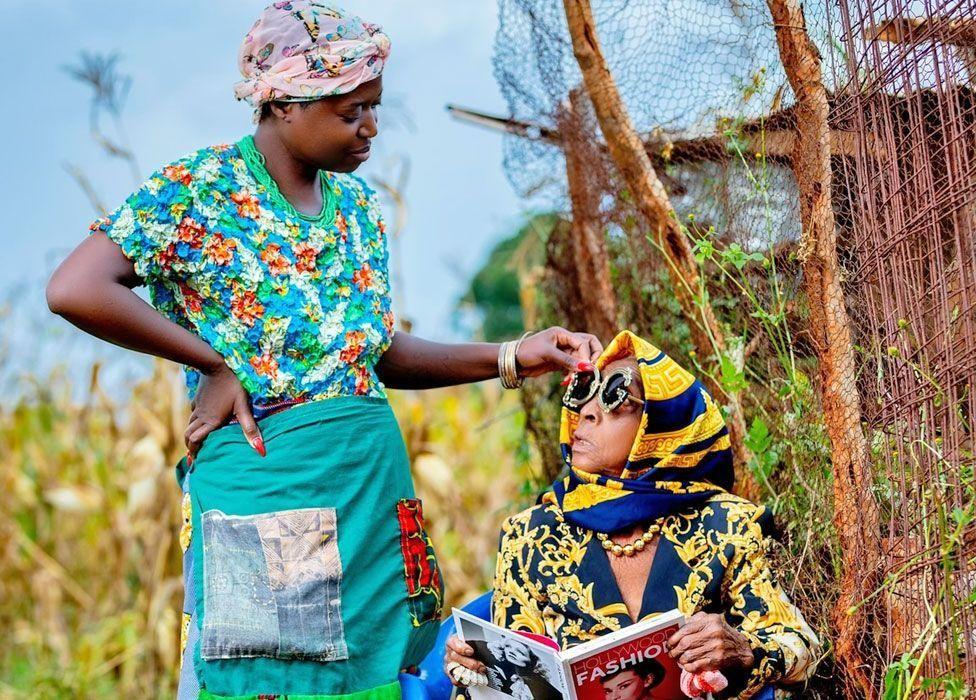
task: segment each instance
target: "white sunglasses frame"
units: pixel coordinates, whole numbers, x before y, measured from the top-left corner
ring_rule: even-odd
[[[562,402],[564,406],[573,410],[579,410],[596,396],[602,411],[607,414],[620,407],[628,400],[643,405],[643,401],[625,389],[631,386],[634,380],[634,370],[630,367],[621,367],[614,370],[607,375],[603,375],[595,365],[592,372],[575,372],[564,394]],[[603,394],[606,385],[612,377],[622,374],[625,378],[624,388],[626,396],[617,404],[610,406],[604,401]],[[572,397],[572,392],[576,385],[578,374],[592,373],[594,377],[591,388],[585,399],[576,399]]]

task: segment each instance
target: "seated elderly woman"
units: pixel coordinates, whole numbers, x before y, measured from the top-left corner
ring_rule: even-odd
[[[660,350],[626,330],[616,337],[596,363],[596,371],[576,373],[564,397],[560,438],[568,472],[537,505],[508,519],[502,527],[492,602],[494,623],[514,630],[548,636],[565,649],[677,607],[688,621],[667,643],[668,654],[689,674],[720,670],[730,684],[718,697],[748,698],[764,685],[798,683],[813,675],[819,640],[778,584],[766,554],[768,510],[730,493],[733,481],[729,434],[719,409],[702,384]],[[454,636],[449,641],[444,670],[456,681],[485,673],[470,647]]]

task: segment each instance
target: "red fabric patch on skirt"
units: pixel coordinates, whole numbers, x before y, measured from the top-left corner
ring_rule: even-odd
[[[425,530],[421,500],[417,499],[401,499],[397,504],[397,517],[399,522],[401,551],[404,559],[404,571],[407,588],[409,607],[413,624],[416,628],[428,621],[439,621],[442,612],[443,588],[440,572],[431,541]]]

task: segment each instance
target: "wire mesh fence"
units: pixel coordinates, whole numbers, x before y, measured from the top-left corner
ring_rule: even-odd
[[[550,236],[549,268],[559,279],[559,317],[580,320],[605,335],[618,325],[635,327],[699,368],[733,413],[740,413],[738,462],[783,521],[793,572],[787,587],[827,638],[846,675],[841,684],[828,661],[812,691],[821,695],[961,696],[976,684],[976,540],[972,436],[976,270],[972,238],[976,221],[976,5],[973,1],[819,0],[802,7],[786,0],[592,0],[594,37],[573,38],[567,18],[570,0],[500,0],[494,71],[512,117],[506,120],[505,166],[514,187],[523,195],[541,197],[567,218]],[[610,74],[601,82],[593,57],[604,58]]]

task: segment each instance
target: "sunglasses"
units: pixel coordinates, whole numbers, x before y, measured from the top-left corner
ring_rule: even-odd
[[[604,376],[594,367],[593,371],[575,372],[562,399],[563,406],[577,411],[596,395],[603,413],[609,413],[619,408],[629,400],[642,406],[644,401],[627,391],[635,379],[633,369],[628,367],[619,368]]]

